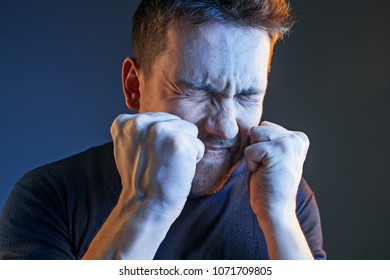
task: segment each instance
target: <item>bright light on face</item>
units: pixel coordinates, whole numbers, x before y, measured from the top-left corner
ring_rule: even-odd
[[[248,137],[250,129],[259,124],[262,113],[262,105],[267,84],[267,74],[270,51],[270,39],[266,31],[240,28],[236,26],[217,23],[212,23],[196,27],[192,26],[188,21],[183,20],[172,26],[168,33],[169,43],[166,51],[156,59],[148,79],[141,80],[140,89],[140,112],[169,112],[197,125],[199,132],[199,138],[204,143],[206,148],[204,157],[198,164],[192,188],[193,193],[210,193],[215,191],[220,182],[226,175],[235,163],[242,158],[244,149],[248,144]]]

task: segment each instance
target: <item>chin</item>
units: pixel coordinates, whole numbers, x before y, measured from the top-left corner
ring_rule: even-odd
[[[223,186],[230,173],[232,166],[229,160],[211,160],[204,157],[197,165],[195,175],[193,181],[192,180],[191,194],[202,195],[213,194],[220,190]]]

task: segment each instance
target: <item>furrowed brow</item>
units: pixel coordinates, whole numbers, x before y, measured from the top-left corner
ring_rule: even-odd
[[[258,89],[256,88],[250,87],[250,88],[243,90],[239,93],[242,95],[263,95],[265,92],[266,91],[262,89]]]
[[[180,86],[179,87],[189,88],[197,90],[203,91],[209,94],[212,94],[216,92],[213,88],[211,84],[201,82],[201,83],[182,80],[176,83]]]
[[[202,82],[195,82],[182,80],[176,83],[180,87],[189,88],[206,92],[208,94],[218,94],[218,92],[216,89],[215,90],[211,84]],[[252,87],[250,87],[250,88],[242,90],[237,94],[239,94],[248,96],[253,95],[263,95],[265,92],[265,90]]]

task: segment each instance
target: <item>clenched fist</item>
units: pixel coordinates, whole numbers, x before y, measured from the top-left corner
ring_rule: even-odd
[[[249,182],[251,206],[260,221],[274,217],[283,217],[286,213],[290,214],[295,212],[296,197],[298,186],[302,176],[303,166],[309,146],[309,141],[306,135],[301,132],[290,131],[276,124],[264,121],[258,126],[252,128],[250,132],[250,144],[245,150],[245,157],[250,171]]]
[[[119,202],[126,204],[136,202],[139,207],[143,209],[177,217],[180,213],[189,193],[196,168],[196,164],[203,157],[204,149],[203,143],[197,138],[198,130],[195,125],[181,119],[177,116],[167,113],[143,113],[134,115],[124,114],[117,117],[111,126],[111,133],[113,140],[115,162],[121,178],[123,188]]]
[[[92,241],[82,259],[152,259],[172,224],[180,214],[190,191],[197,163],[203,157],[204,149],[203,143],[197,138],[198,130],[196,126],[174,115],[166,113],[142,113],[134,115],[124,114],[117,117],[111,127],[111,134],[113,139],[115,162],[122,181],[122,191],[117,204]]]

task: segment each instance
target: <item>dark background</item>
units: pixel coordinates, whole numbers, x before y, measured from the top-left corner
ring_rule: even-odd
[[[390,212],[390,181],[388,139],[390,74],[389,0],[366,0],[344,1],[338,0],[318,1],[292,1],[294,13],[299,20],[289,38],[277,45],[266,98],[264,118],[279,123],[287,128],[306,132],[311,140],[311,146],[305,166],[304,175],[314,189],[321,211],[326,250],[330,259],[390,259],[390,224],[388,216]],[[131,54],[131,17],[139,1],[104,1],[0,0],[0,209],[17,178],[32,168],[56,160],[110,140],[109,128],[116,115],[127,112],[121,90],[121,66],[123,58]]]

